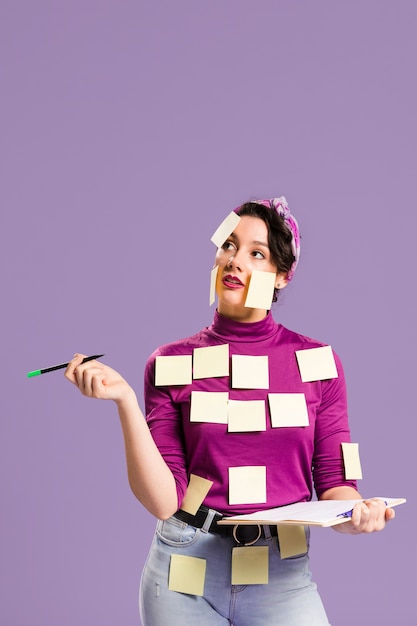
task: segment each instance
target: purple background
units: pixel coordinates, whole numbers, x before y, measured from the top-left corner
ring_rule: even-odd
[[[69,2],[2,0],[0,7],[1,110],[2,401],[0,444],[1,505],[0,624],[7,626],[138,626],[137,587],[155,522],[128,490],[121,432],[114,405],[85,399],[58,372],[28,381],[26,371],[68,360],[75,351],[106,353],[106,361],[121,371],[136,389],[142,404],[142,373],[147,356],[158,344],[191,334],[211,322],[207,287],[215,248],[208,239],[228,212],[248,197],[285,195],[303,230],[301,262],[295,278],[274,310],[275,318],[295,330],[332,344],[343,360],[348,381],[352,436],[360,445],[364,477],[360,487],[364,495],[406,496],[410,502],[397,510],[397,518],[383,533],[358,537],[341,536],[329,529],[313,531],[312,567],[333,625],[415,624],[415,505],[414,459],[416,315],[415,296],[416,54],[417,4],[412,0],[367,0],[299,2],[225,0],[160,2],[78,0]]]

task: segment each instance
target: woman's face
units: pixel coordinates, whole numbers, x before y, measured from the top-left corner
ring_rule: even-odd
[[[235,229],[216,254],[215,263],[218,267],[216,290],[218,297],[218,312],[223,315],[241,321],[258,321],[264,318],[267,312],[264,310],[245,307],[245,303],[251,275],[253,270],[272,272],[276,273],[276,287],[279,282],[281,288],[287,284],[284,273],[278,273],[276,265],[272,262],[268,242],[268,230],[264,221],[257,217],[243,216]]]

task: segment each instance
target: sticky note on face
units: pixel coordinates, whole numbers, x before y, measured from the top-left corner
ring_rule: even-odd
[[[198,596],[202,596],[204,592],[204,588],[206,569],[206,561],[205,559],[176,554],[171,555],[169,574],[168,588],[173,591]]]
[[[227,424],[228,414],[228,392],[214,392],[192,391],[191,396],[190,419],[191,422],[207,422],[221,424]]]
[[[341,443],[342,449],[345,472],[345,480],[351,480],[362,479],[362,472],[360,459],[359,452],[359,443]]]
[[[192,380],[192,354],[188,355],[157,356],[155,362],[155,386],[170,386],[191,384]]]
[[[216,285],[218,270],[219,268],[217,264],[211,271],[210,280],[210,293],[209,302],[210,306],[215,302],[216,290]]]
[[[305,554],[308,550],[305,530],[304,526],[298,525],[278,525],[278,536],[281,560],[294,556]]]
[[[253,270],[251,276],[247,295],[244,307],[264,309],[268,310],[271,309],[273,299],[276,277],[275,273]]]
[[[338,377],[336,366],[331,346],[321,347],[296,351],[296,355],[302,381],[307,382],[330,379]]]
[[[211,240],[219,249],[234,230],[238,224],[241,218],[234,212],[231,212],[223,221],[219,226],[211,238]]]
[[[271,419],[271,423],[273,427],[293,427],[308,426],[309,422],[308,411],[304,393],[270,393],[268,396]]]
[[[231,585],[237,585],[264,584],[268,584],[269,578],[269,559],[268,546],[244,546],[232,548],[232,570]]]
[[[265,400],[251,400],[247,401],[229,400],[228,409],[228,432],[239,432],[262,431],[266,430],[266,423]]]
[[[268,356],[234,355],[232,355],[232,387],[243,389],[269,389],[269,379]]]
[[[195,515],[210,489],[213,484],[213,481],[191,474],[188,486],[180,508],[184,511],[190,513],[191,515]]]
[[[242,466],[238,467],[229,467],[229,505],[240,504],[257,504],[266,502],[266,466]]]
[[[193,352],[193,378],[196,379],[229,376],[229,344],[223,344],[221,345],[198,348],[195,348]]]

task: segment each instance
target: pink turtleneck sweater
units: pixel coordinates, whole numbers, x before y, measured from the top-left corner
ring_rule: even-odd
[[[295,351],[324,346],[324,344],[291,331],[275,322],[270,313],[260,322],[244,323],[225,318],[216,312],[213,324],[193,336],[162,346],[152,354],[147,363],[145,373],[145,400],[147,420],[154,440],[175,478],[180,508],[191,474],[209,479],[213,484],[204,501],[204,505],[230,515],[250,512],[312,499],[313,483],[318,497],[327,489],[343,485],[356,487],[355,481],[345,481],[341,443],[350,441],[344,374],[339,358],[334,354],[338,374],[337,378],[305,383],[301,381]],[[155,387],[155,356],[193,355],[193,348],[229,344],[229,354],[269,356],[269,389],[232,389],[229,377],[198,379],[185,386]],[[226,424],[190,422],[190,405],[191,391],[227,391],[231,400],[265,400],[267,430],[258,432],[228,432]],[[266,466],[266,503],[229,505],[229,467]],[[269,412],[268,393],[304,393],[308,409],[309,426],[272,428]]]

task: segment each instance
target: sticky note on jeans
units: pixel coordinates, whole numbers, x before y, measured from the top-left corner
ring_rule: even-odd
[[[269,578],[269,550],[268,546],[244,546],[232,548],[232,570],[231,585],[237,585],[264,584],[268,584]]]
[[[304,554],[308,551],[305,529],[305,527],[301,525],[284,525],[282,524],[277,526],[280,553],[281,559],[284,559],[299,555]]]
[[[202,596],[204,592],[204,588],[206,569],[206,561],[205,559],[176,554],[171,554],[168,587],[172,591],[198,596]]]

